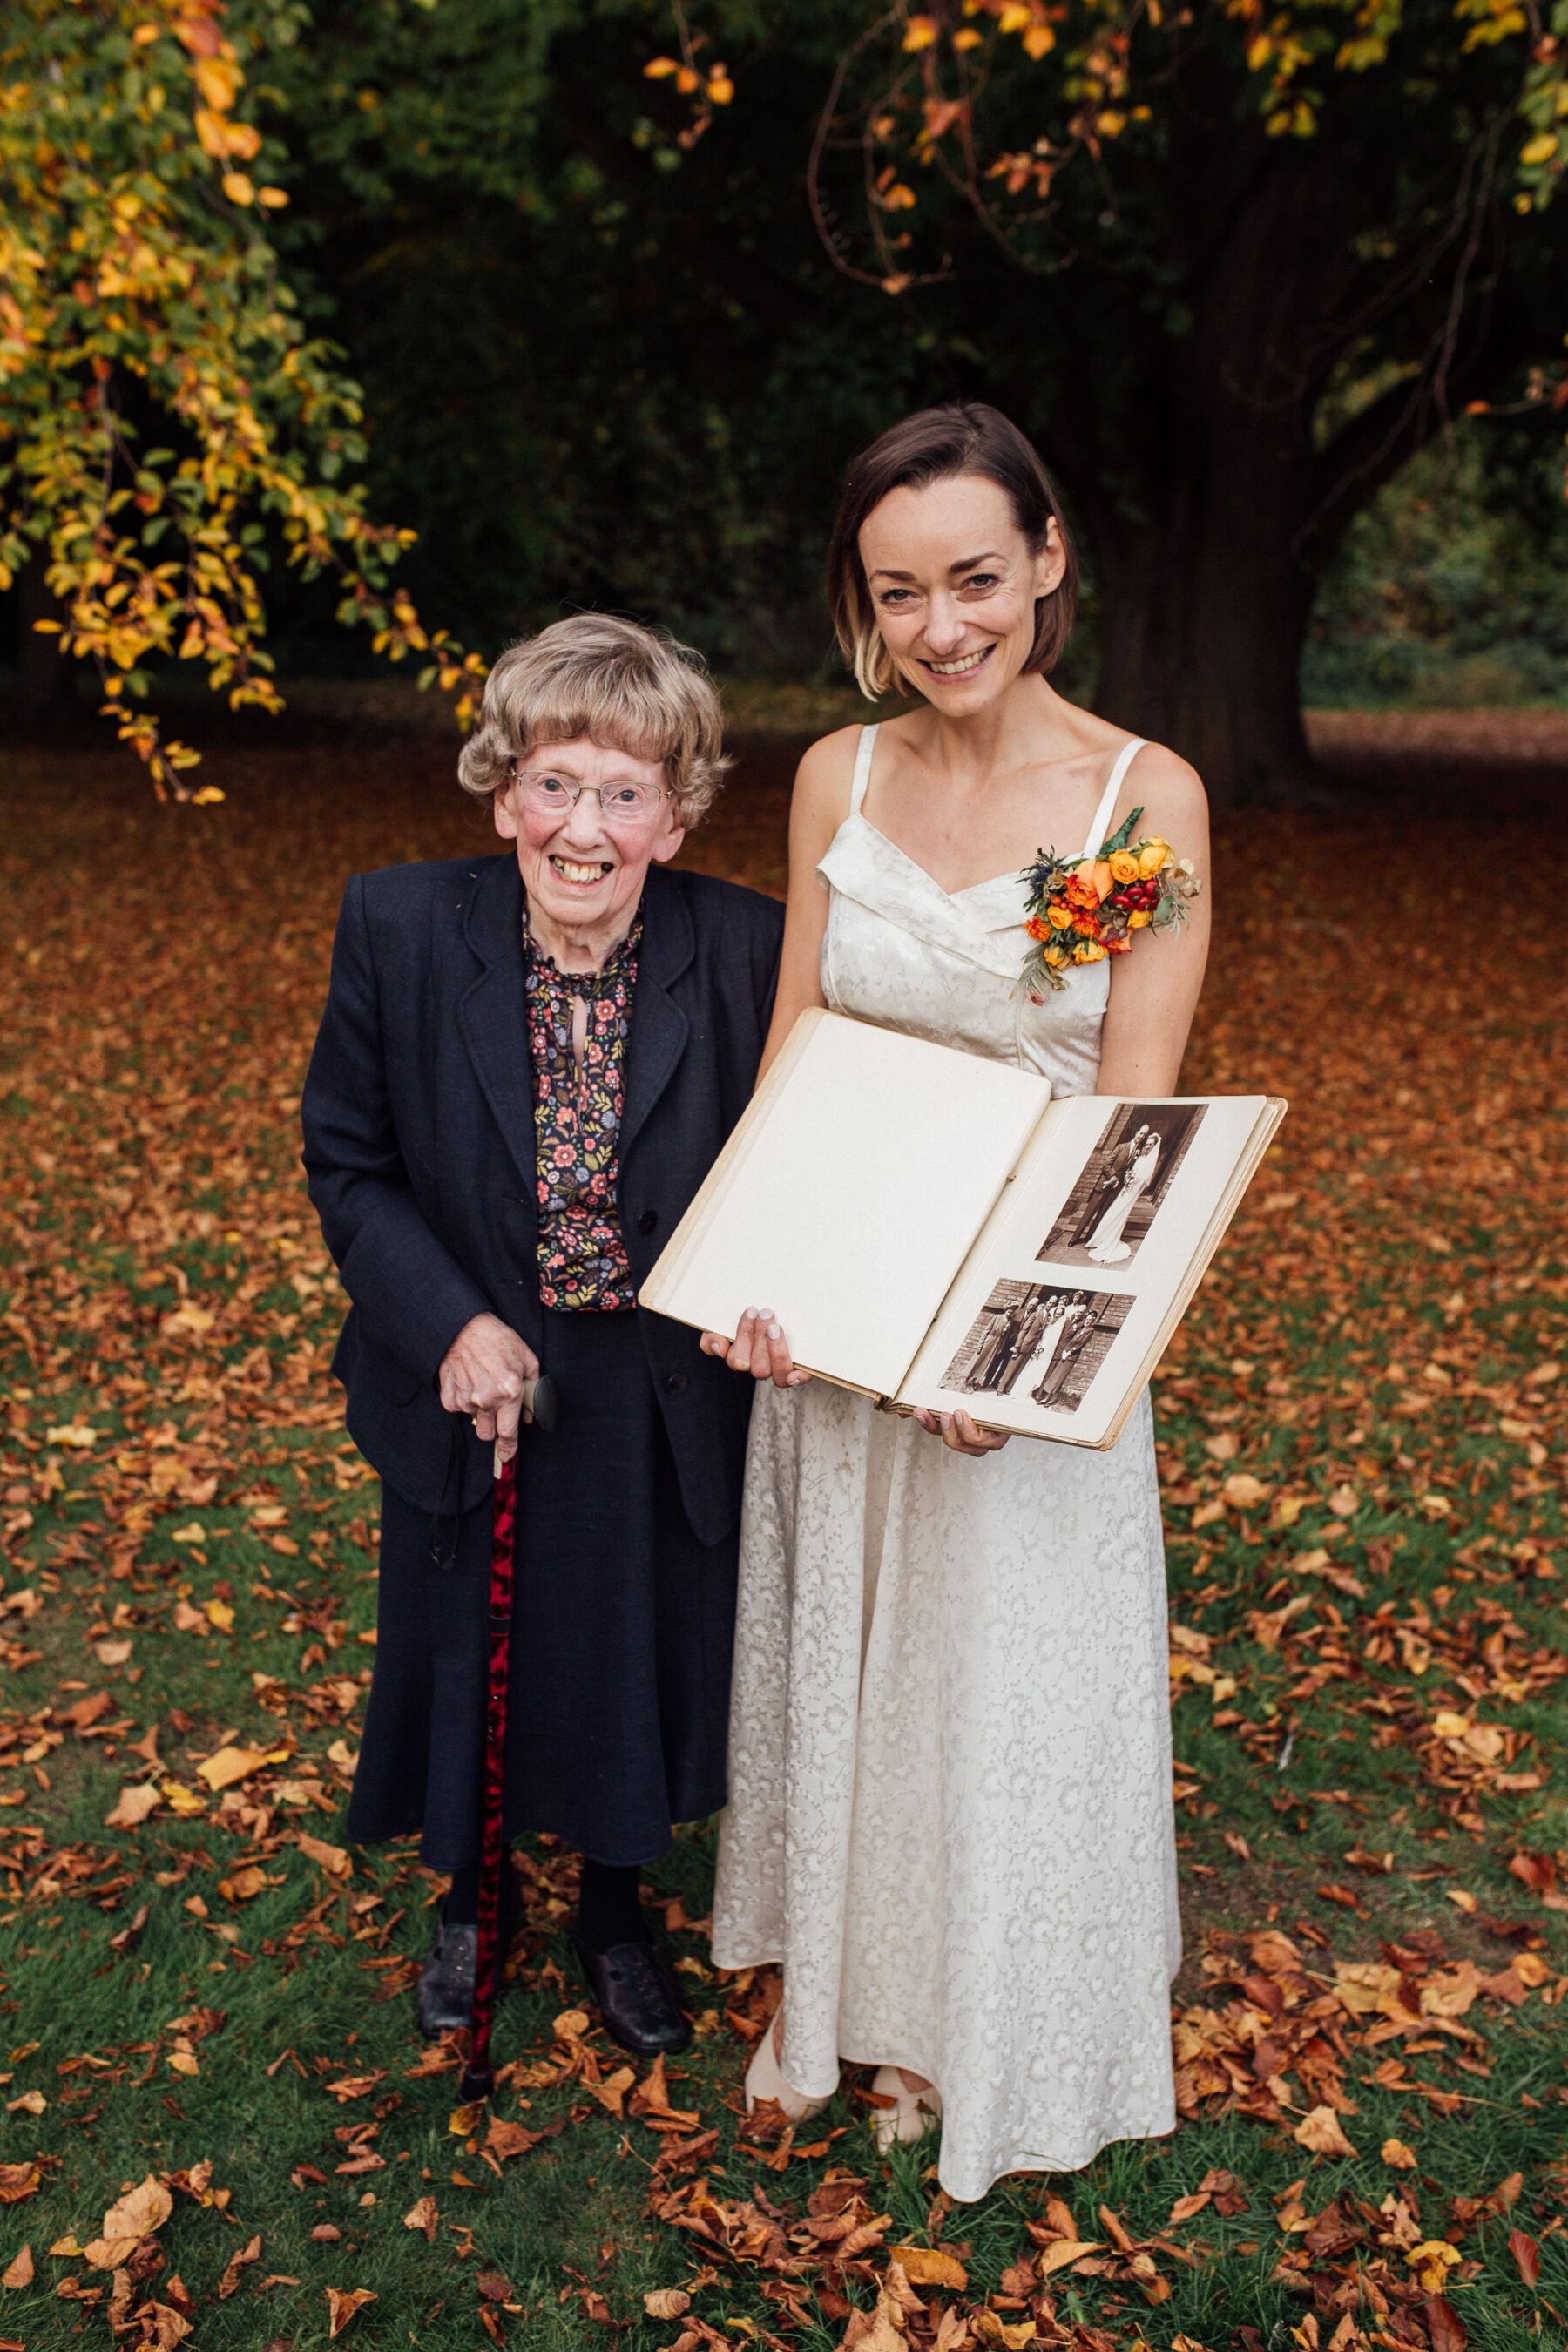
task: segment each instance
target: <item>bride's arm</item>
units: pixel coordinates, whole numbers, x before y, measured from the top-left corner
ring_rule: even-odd
[[[1188,921],[1179,929],[1135,935],[1130,952],[1113,960],[1109,1006],[1103,1026],[1098,1094],[1125,1097],[1157,1097],[1175,1093],[1187,1037],[1204,979],[1210,934],[1212,888],[1206,797],[1193,768],[1164,748],[1150,744],[1135,757],[1121,788],[1111,824],[1142,804],[1138,835],[1162,835],[1178,858],[1190,858],[1204,887],[1197,898],[1187,902]]]
[[[791,803],[786,921],[774,1011],[759,1067],[760,1082],[804,1010],[826,1005],[820,980],[820,958],[830,898],[816,870],[848,812],[854,762],[861,730],[850,726],[813,744],[800,761]]]

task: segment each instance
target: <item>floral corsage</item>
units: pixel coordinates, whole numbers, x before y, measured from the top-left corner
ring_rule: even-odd
[[[1063,988],[1072,966],[1092,964],[1130,950],[1132,933],[1145,928],[1160,930],[1180,927],[1187,919],[1187,903],[1203,887],[1190,859],[1177,859],[1167,842],[1158,835],[1131,839],[1143,811],[1140,806],[1092,856],[1069,860],[1044,851],[1021,877],[1026,891],[1026,930],[1034,943],[1014,991],[1041,1003],[1044,990]]]

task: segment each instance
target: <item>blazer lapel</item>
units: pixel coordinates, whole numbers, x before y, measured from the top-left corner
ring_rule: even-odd
[[[619,1151],[623,1170],[628,1150],[674,1075],[689,1036],[687,1017],[667,992],[692,961],[695,936],[679,883],[657,866],[649,867],[642,901],[643,929],[627,1053],[625,1098]]]
[[[515,858],[496,856],[476,868],[476,888],[468,896],[464,924],[466,941],[484,968],[464,992],[458,1005],[458,1025],[488,1103],[528,1186],[530,1202],[537,1171],[532,1074],[527,1035],[521,937],[521,882]]]

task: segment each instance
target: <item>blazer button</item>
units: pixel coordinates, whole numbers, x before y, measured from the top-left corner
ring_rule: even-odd
[[[667,1393],[672,1396],[680,1396],[686,1392],[689,1385],[689,1377],[686,1373],[678,1371],[667,1374],[664,1384]]]
[[[639,1234],[646,1236],[653,1234],[658,1223],[658,1212],[650,1208],[643,1212],[637,1219],[637,1229]]]

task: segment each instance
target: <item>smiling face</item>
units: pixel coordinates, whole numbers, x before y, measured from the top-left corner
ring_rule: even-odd
[[[892,491],[873,509],[859,530],[858,547],[879,625],[892,659],[940,713],[954,718],[971,715],[995,701],[1023,672],[1035,644],[1037,600],[1050,593],[1064,574],[1065,557],[1054,520],[1045,548],[1032,554],[1005,490],[984,476],[961,475]]]
[[[664,768],[585,737],[536,746],[519,759],[512,781],[494,796],[493,810],[497,833],[515,843],[533,935],[562,969],[595,967],[632,927],[650,862],[667,862],[679,849],[685,834]],[[634,782],[662,793],[653,815],[630,822],[613,814],[614,788]],[[552,784],[564,795],[583,786],[574,806],[541,810],[530,804],[526,787]],[[597,788],[612,800],[612,814],[603,814]]]

